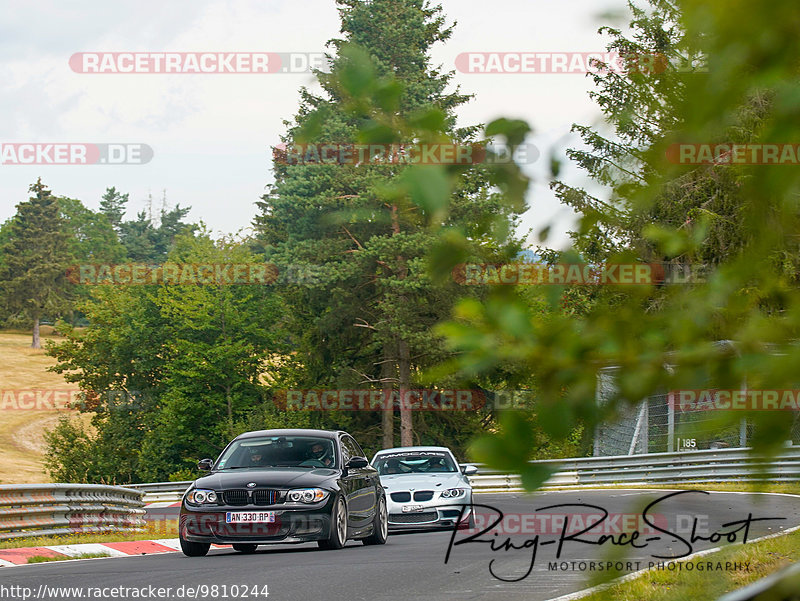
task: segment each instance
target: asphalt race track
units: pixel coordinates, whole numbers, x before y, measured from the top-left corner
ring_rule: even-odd
[[[495,543],[469,543],[453,546],[448,565],[444,563],[451,537],[451,532],[392,534],[384,547],[368,547],[353,541],[340,551],[319,551],[315,544],[261,547],[257,554],[247,556],[225,549],[212,550],[208,557],[191,559],[179,553],[137,557],[51,563],[0,569],[0,585],[30,587],[36,593],[41,585],[53,587],[170,587],[174,591],[182,586],[268,587],[270,600],[303,601],[316,598],[377,601],[421,599],[459,601],[473,599],[505,601],[550,599],[586,588],[588,578],[599,575],[576,562],[603,562],[625,550],[625,572],[648,567],[653,555],[672,556],[688,553],[688,544],[671,535],[648,527],[640,518],[645,505],[671,491],[618,490],[545,492],[534,495],[476,495],[475,503],[496,507],[505,514],[501,533],[486,533],[479,537]],[[736,544],[741,543],[746,522],[722,527],[727,523],[760,518],[786,518],[781,521],[752,521],[749,526],[748,540],[800,525],[800,498],[791,496],[724,493],[688,493],[663,500],[648,512],[655,525],[690,541],[693,519],[699,519],[696,533],[710,538],[714,532],[736,531]],[[570,529],[564,536],[574,534],[588,516],[598,516],[601,507],[610,513],[601,528],[620,542],[619,527],[627,521],[643,532],[634,542],[643,548],[592,544],[565,539],[559,560],[555,559],[566,516]],[[721,545],[698,539],[692,546],[694,552]],[[548,506],[576,503],[598,506],[593,508],[577,506],[543,509]],[[216,595],[199,593],[191,598],[223,598],[221,588]],[[489,517],[491,510],[478,507],[479,521]],[[587,533],[579,537],[596,544],[599,536]],[[508,549],[501,546],[507,538],[519,549]],[[471,535],[461,532],[456,535],[456,542]],[[507,582],[493,577],[490,572],[491,560],[494,573]],[[533,549],[537,549],[533,568],[531,562]],[[548,564],[556,561],[559,567],[553,570]],[[176,592],[167,598],[181,598]],[[250,594],[249,599],[264,599]]]

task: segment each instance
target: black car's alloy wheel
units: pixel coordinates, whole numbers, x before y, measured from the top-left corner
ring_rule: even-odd
[[[347,509],[343,497],[338,496],[331,514],[331,521],[329,539],[318,541],[318,546],[322,549],[330,550],[344,548],[347,538]]]
[[[373,533],[362,541],[366,545],[381,545],[386,543],[388,536],[388,514],[385,496],[381,496],[379,500],[378,507],[373,523]]]
[[[189,557],[202,557],[207,555],[210,549],[210,543],[199,543],[187,541],[180,537],[180,544],[183,554]]]
[[[254,544],[233,544],[232,547],[235,551],[240,552],[244,554],[251,554],[256,552],[258,545]]]

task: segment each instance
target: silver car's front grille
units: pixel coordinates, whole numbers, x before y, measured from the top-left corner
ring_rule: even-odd
[[[398,492],[394,492],[390,495],[392,500],[399,503],[409,502],[412,498],[412,493],[409,491],[400,491]],[[413,500],[421,502],[430,501],[434,495],[434,491],[415,491],[413,494]]]
[[[438,513],[435,511],[431,511],[427,512],[410,513],[400,514],[389,514],[389,523],[406,524],[414,524],[434,522],[438,520]]]

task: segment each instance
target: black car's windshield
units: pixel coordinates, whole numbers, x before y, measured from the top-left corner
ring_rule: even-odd
[[[373,465],[378,471],[380,475],[410,474],[417,473],[450,473],[458,471],[450,455],[444,452],[426,451],[413,451],[396,453],[382,454],[376,458]]]
[[[227,448],[217,463],[216,469],[223,470],[278,467],[333,468],[337,467],[335,447],[333,439],[308,436],[267,436],[263,437],[247,438],[236,441]]]

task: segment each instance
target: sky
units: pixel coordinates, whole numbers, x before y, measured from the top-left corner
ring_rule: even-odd
[[[321,53],[329,39],[339,36],[339,20],[334,0],[215,0],[117,0],[105,3],[83,0],[70,2],[9,0],[0,15],[0,78],[5,83],[0,94],[0,144],[53,143],[146,144],[154,154],[147,164],[41,165],[0,164],[0,222],[14,215],[16,204],[28,198],[28,186],[39,177],[57,195],[81,199],[88,208],[97,209],[104,190],[111,186],[129,194],[128,219],[147,206],[149,196],[156,211],[165,195],[168,205],[192,206],[188,220],[204,222],[213,232],[230,233],[249,228],[256,211],[255,204],[272,180],[271,150],[297,111],[300,87],[315,85],[309,73],[208,74],[82,73],[71,69],[70,56],[90,52],[224,52]],[[535,129],[528,141],[539,149],[542,158],[524,168],[534,179],[522,225],[524,231],[552,226],[547,246],[563,248],[576,216],[558,202],[548,188],[548,157],[578,143],[569,132],[573,123],[600,125],[600,112],[588,95],[592,79],[580,73],[468,73],[457,70],[453,82],[476,98],[458,110],[459,125],[485,123],[501,116],[525,119]],[[458,22],[452,39],[432,50],[432,64],[456,71],[456,56],[466,52],[601,52],[609,40],[596,32],[601,24],[624,24],[624,0],[497,0],[491,3],[474,0],[440,0],[449,22]],[[566,164],[561,178],[578,187],[589,185],[583,173]]]

